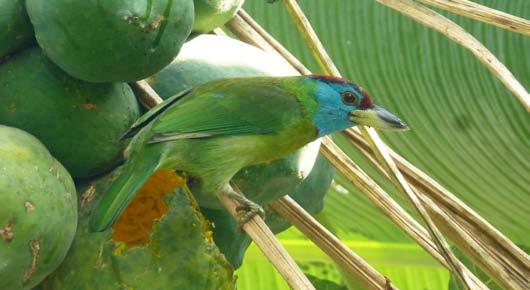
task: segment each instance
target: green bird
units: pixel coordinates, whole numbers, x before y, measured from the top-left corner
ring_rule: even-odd
[[[234,196],[245,210],[242,222],[259,211],[260,207],[232,189],[229,181],[239,170],[245,167],[278,159],[323,136],[357,125],[367,125],[377,129],[394,130],[406,130],[406,125],[394,115],[374,104],[365,90],[353,83],[337,77],[317,75],[290,77],[260,77],[223,79],[212,81],[176,95],[155,107],[144,115],[124,134],[123,138],[134,137],[125,151],[126,161],[123,172],[113,183],[100,200],[91,218],[90,229],[94,231],[103,231],[112,225],[131,201],[134,196],[151,174],[160,169],[168,169],[184,172],[200,182],[200,189],[192,191],[202,206],[215,208],[220,206],[218,196],[223,195]]]

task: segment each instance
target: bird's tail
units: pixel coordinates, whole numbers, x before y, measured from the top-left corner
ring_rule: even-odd
[[[135,163],[128,162],[120,176],[115,180],[107,190],[100,198],[91,215],[89,229],[92,232],[99,232],[108,229],[117,219],[129,204],[137,192],[147,180],[157,169],[159,164],[158,159],[145,162],[137,159]]]

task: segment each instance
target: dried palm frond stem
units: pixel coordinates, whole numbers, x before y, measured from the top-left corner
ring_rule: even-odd
[[[432,28],[471,51],[479,61],[483,63],[517,98],[526,110],[530,112],[530,95],[527,91],[502,62],[497,59],[483,44],[464,29],[452,21],[441,15],[435,11],[410,0],[375,0],[378,2],[400,12],[405,15],[428,27]]]
[[[297,228],[307,237],[311,240],[325,253],[346,272],[358,278],[364,285],[368,289],[391,290],[398,289],[393,285],[389,279],[378,272],[367,262],[361,257],[356,254],[308,213],[288,195],[270,203],[270,206]]]
[[[391,283],[390,279],[382,275],[364,260],[345,245],[335,236],[308,213],[290,197],[286,196],[270,203],[271,207],[302,232],[320,248],[325,253],[346,272],[358,278],[364,285],[368,289],[391,290],[398,289]],[[282,46],[271,37],[265,40],[256,33],[255,29],[263,29],[255,22],[242,10],[238,12],[245,15],[247,19],[253,23],[252,27],[244,20],[237,15],[225,25],[235,34],[246,42],[270,52],[274,52],[284,57],[269,44],[273,41],[276,46]],[[301,63],[292,56],[294,61],[299,69],[307,70]],[[227,35],[220,29],[214,29],[214,34],[221,35]]]
[[[398,168],[402,170],[406,179],[419,189],[420,198],[428,205],[428,209],[443,232],[449,236],[478,266],[492,277],[501,285],[507,289],[520,289],[529,284],[528,277],[530,261],[527,255],[496,229],[447,190],[396,153],[389,149],[390,156],[396,161]],[[245,36],[249,43],[267,50],[273,48],[276,53],[280,53],[286,60],[303,74],[310,73],[307,69],[243,11],[239,11],[238,15],[226,26],[239,37],[243,36],[232,28],[247,25],[254,28],[254,34]],[[382,170],[369,146],[363,138],[358,130],[352,129],[345,132],[364,155]],[[429,247],[428,239],[417,234],[423,232],[413,226],[405,229],[414,239],[443,264],[440,256],[436,251]],[[390,209],[381,208],[388,215],[393,211]],[[444,214],[440,216],[440,208]],[[266,42],[265,46],[259,44]],[[431,201],[426,200],[427,196]]]
[[[350,181],[375,203],[381,210],[403,229],[428,252],[443,265],[449,267],[428,235],[426,230],[420,225],[396,202],[367,175],[344,153],[328,138],[323,138],[323,144],[321,151],[332,163],[342,173],[348,177]],[[245,39],[246,42],[266,50],[275,49],[291,64],[296,64],[302,68],[301,73],[306,74],[310,73],[305,67],[301,66],[299,61],[295,60],[284,48],[261,28],[253,31],[245,27],[240,26],[260,27],[242,10],[225,26],[240,39]],[[464,266],[465,275],[470,279],[474,289],[489,289],[468,270]],[[319,233],[322,235],[317,238],[324,238],[329,241],[314,240],[315,236],[308,235],[320,248],[335,237],[323,233]],[[305,230],[299,226],[306,221],[304,221],[295,216],[283,216],[288,219],[303,232]],[[356,272],[356,269],[352,269],[347,273],[360,278],[366,276],[370,272],[362,273]],[[340,254],[350,259],[350,263],[359,263],[355,258],[345,251]],[[291,203],[291,210],[296,211],[296,206],[292,205],[292,201],[287,201],[283,198],[281,199],[285,206]],[[341,261],[335,260],[334,256],[330,255],[331,258],[340,265],[342,265]],[[326,155],[325,148],[332,148]],[[329,249],[322,248],[324,252],[328,253]],[[458,266],[464,267],[459,261]],[[266,41],[267,45],[261,45]],[[292,58],[287,57],[289,54]]]
[[[269,260],[292,289],[311,290],[315,289],[309,280],[282,246],[260,216],[256,215],[250,220],[242,226],[242,228]],[[140,102],[148,108],[152,108],[163,101],[161,97],[155,92],[145,80],[130,84]],[[238,214],[236,209],[238,205],[236,201],[224,195],[220,200],[221,202],[233,217],[237,219]]]
[[[254,215],[249,221],[242,225],[242,228],[274,266],[287,283],[292,289],[299,289],[310,290],[315,289],[311,283],[292,258],[278,241],[264,221],[259,215]],[[237,203],[233,200],[226,196],[222,196],[221,201],[223,204],[234,217],[237,217]]]
[[[451,217],[457,217],[461,220],[457,224],[475,239],[481,239],[480,245],[484,249],[468,249],[459,243],[456,244],[467,254],[472,257],[477,257],[474,261],[482,269],[491,276],[495,276],[495,272],[506,276],[508,280],[518,281],[517,285],[526,285],[530,283],[527,277],[530,270],[530,258],[511,241],[453,194],[395,152],[388,148],[390,154],[408,181],[420,190],[420,194],[427,196],[431,199]],[[309,70],[302,65],[300,70],[300,62],[255,22],[248,14],[241,10],[232,21],[242,25],[247,22],[249,26],[256,28],[254,39],[262,38],[271,44],[283,57],[303,74],[310,74]],[[343,133],[373,164],[383,172],[384,170],[380,166],[368,143],[364,139],[359,130],[355,128],[346,130]],[[488,254],[496,260],[497,267],[482,266],[482,259],[478,255],[486,249]],[[453,235],[442,227],[448,236]],[[493,268],[497,270],[488,271],[487,268]],[[479,235],[473,233],[481,233]]]
[[[370,144],[376,154],[378,160],[385,170],[393,184],[409,198],[415,209],[426,223],[428,231],[438,250],[446,261],[451,271],[455,274],[466,289],[470,290],[471,283],[461,268],[457,258],[451,251],[447,242],[432,220],[430,216],[416,194],[405,179],[389,155],[387,147],[380,138],[374,129],[363,126],[358,126],[364,137]],[[309,45],[314,56],[319,62],[321,67],[329,74],[338,76],[342,76],[329,56],[305,15],[295,0],[284,0],[285,6],[299,31],[306,42]],[[324,142],[323,147],[327,146]]]
[[[443,9],[453,13],[468,17],[469,18],[491,24],[501,28],[525,35],[530,35],[530,21],[526,19],[519,17],[500,11],[491,8],[468,0],[416,0],[419,2]]]
[[[389,149],[392,157],[406,178],[417,191],[420,197],[425,203],[435,222],[448,237],[481,269],[506,289],[523,289],[530,284],[530,260],[528,255],[483,218],[441,185],[407,161],[401,156]],[[385,173],[376,160],[371,148],[359,132],[352,130],[346,130],[345,134],[350,140],[372,163],[380,171]]]

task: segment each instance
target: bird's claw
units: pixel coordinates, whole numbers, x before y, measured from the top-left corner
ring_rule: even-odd
[[[263,208],[259,205],[249,200],[244,201],[240,206],[236,207],[236,210],[238,214],[238,218],[237,219],[241,230],[243,226],[255,216],[258,215],[262,217],[263,219],[265,216],[265,212]]]
[[[230,198],[234,200],[239,204],[236,206],[235,210],[237,214],[237,219],[240,229],[242,230],[244,225],[254,217],[254,216],[259,215],[263,218],[265,217],[265,212],[263,208],[258,204],[246,198],[242,193],[234,191],[230,186],[229,189],[224,192]]]

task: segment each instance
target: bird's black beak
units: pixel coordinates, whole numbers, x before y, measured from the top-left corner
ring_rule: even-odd
[[[372,127],[378,130],[392,130],[397,131],[408,130],[407,125],[397,117],[383,108],[374,104],[369,107],[364,109],[360,109],[354,110],[350,113],[350,120],[359,125],[363,125]]]

